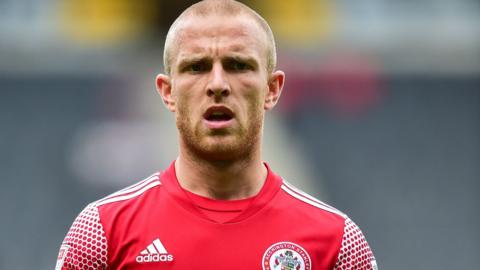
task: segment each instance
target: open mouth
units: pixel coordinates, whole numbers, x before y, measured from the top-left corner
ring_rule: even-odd
[[[224,106],[212,106],[205,112],[204,117],[204,122],[208,128],[213,129],[223,129],[232,127],[233,124],[234,126],[234,116],[235,118],[233,111],[228,108]]]
[[[215,107],[210,107],[206,112],[204,115],[204,119],[208,121],[217,122],[228,121],[232,119],[233,117],[233,112],[229,109],[227,107],[221,106]]]
[[[205,118],[209,121],[227,121],[233,118],[229,115],[222,112],[214,112]]]

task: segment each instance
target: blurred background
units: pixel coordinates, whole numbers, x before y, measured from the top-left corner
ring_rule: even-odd
[[[287,73],[286,86],[279,106],[268,114],[265,135],[265,159],[289,181],[347,213],[364,231],[382,269],[394,270],[415,269],[478,269],[480,229],[480,2],[476,0],[427,0],[405,1],[383,0],[264,0],[244,2],[254,8],[270,22],[278,42],[279,68]],[[154,76],[162,70],[162,52],[165,33],[171,23],[183,9],[196,1],[62,0],[0,0],[0,269],[53,269],[60,244],[74,218],[85,205],[167,166],[176,156],[176,131],[172,115],[164,108],[154,88]]]

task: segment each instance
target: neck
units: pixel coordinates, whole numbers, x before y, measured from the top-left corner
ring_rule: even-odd
[[[175,163],[175,168],[177,177],[180,184],[183,188],[195,194],[214,199],[233,200],[238,199],[242,199],[254,196],[260,191],[267,177],[267,170],[261,159],[260,151],[255,151],[252,156],[243,159],[215,161],[203,159],[194,155],[190,154],[186,151],[181,149],[180,154]]]

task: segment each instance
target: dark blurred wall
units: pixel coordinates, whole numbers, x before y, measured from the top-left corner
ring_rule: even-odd
[[[351,216],[363,230],[373,249],[381,269],[475,269],[480,239],[480,217],[478,210],[480,203],[480,132],[480,79],[475,76],[460,77],[392,76],[385,79],[386,89],[377,105],[362,113],[351,115],[337,114],[330,108],[312,105],[299,108],[286,116],[288,126],[293,136],[304,142],[317,177],[321,178],[331,203]]]
[[[72,138],[80,126],[99,116],[98,107],[98,99],[100,88],[106,84],[107,78],[86,77],[15,76],[11,77],[0,77],[0,176],[1,182],[0,191],[1,215],[0,246],[0,269],[53,269],[56,253],[63,237],[77,213],[88,203],[108,191],[81,184],[72,173],[68,164],[68,153]]]

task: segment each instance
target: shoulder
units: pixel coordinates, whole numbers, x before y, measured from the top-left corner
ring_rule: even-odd
[[[313,211],[316,215],[323,216],[329,216],[336,217],[339,221],[343,222],[348,218],[347,215],[337,209],[326,203],[310,195],[296,187],[284,180],[283,181],[281,186],[281,190],[284,196],[285,200],[287,200],[295,205],[297,209],[304,209],[307,211]]]
[[[346,225],[347,215],[335,208],[304,192],[283,180],[279,193],[278,199],[274,205],[275,208],[279,214],[291,220],[295,220],[297,225],[307,229],[312,229],[315,235],[334,239],[335,245],[339,245]],[[321,231],[317,229],[321,227]]]
[[[63,241],[60,249],[55,270],[76,269],[106,269],[107,265],[107,240],[102,226],[100,222],[98,211],[94,204],[88,204],[81,212],[74,221]]]
[[[150,207],[153,203],[158,201],[159,195],[159,191],[162,185],[159,171],[134,184],[111,194],[105,197],[93,202],[89,205],[88,209],[94,209],[97,213],[100,222],[108,236],[110,231],[114,227],[117,220],[123,220],[132,219],[140,215],[147,215]]]
[[[328,231],[332,232],[336,236],[338,248],[334,270],[347,269],[345,270],[364,269],[378,269],[373,253],[370,248],[362,231],[346,214],[306,193],[287,182],[283,181],[281,188],[285,202],[292,206],[294,210],[301,213],[302,218],[309,219],[308,224],[316,224],[321,227],[323,232]]]
[[[122,205],[131,204],[140,199],[144,197],[149,195],[155,188],[161,185],[160,176],[160,172],[157,172],[132,185],[115,192],[111,194],[92,203],[92,204],[98,208],[105,208],[108,206],[113,207]]]
[[[116,220],[125,220],[134,217],[139,214],[147,214],[144,205],[150,201],[154,201],[156,197],[153,193],[157,187],[161,186],[160,177],[160,173],[156,173],[132,185],[94,202],[90,203],[82,210],[73,223],[64,240],[60,249],[56,269],[106,269],[109,262],[108,258],[111,252],[112,236],[112,230],[126,230],[129,229],[120,223],[116,223]]]
[[[362,231],[351,219],[347,218],[345,224],[341,245],[334,268],[334,270],[343,270],[366,269],[378,270],[377,262],[371,249]]]

